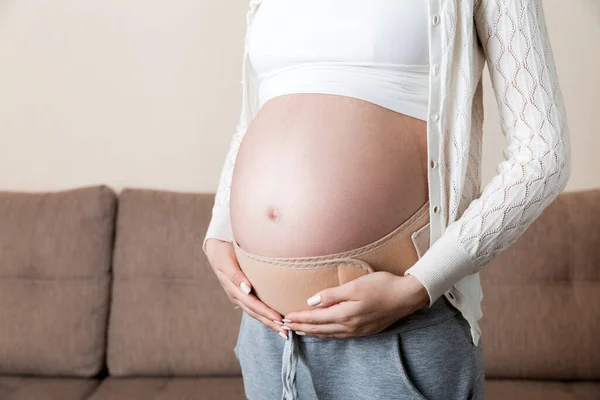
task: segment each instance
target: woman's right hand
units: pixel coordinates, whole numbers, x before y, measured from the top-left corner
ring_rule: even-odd
[[[231,302],[238,305],[251,316],[270,328],[277,332],[281,332],[288,338],[287,331],[281,328],[283,316],[269,307],[251,292],[251,286],[250,282],[241,269],[238,262],[232,243],[214,238],[206,241],[206,254],[212,268],[219,280]],[[245,286],[246,291],[242,290]]]

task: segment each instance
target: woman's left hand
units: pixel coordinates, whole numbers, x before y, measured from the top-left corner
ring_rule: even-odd
[[[328,288],[317,293],[313,297],[321,300],[313,309],[291,312],[284,316],[284,324],[292,330],[304,332],[306,335],[324,338],[342,338],[363,336],[378,333],[399,319],[412,313],[423,306],[429,303],[429,297],[425,288],[418,279],[411,275],[402,276],[383,271],[378,271],[360,277],[339,286]]]

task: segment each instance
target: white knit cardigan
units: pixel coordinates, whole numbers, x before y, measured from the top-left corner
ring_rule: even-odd
[[[478,273],[495,257],[514,242],[556,197],[565,187],[570,175],[570,142],[565,108],[549,39],[541,0],[429,0],[429,39],[430,81],[427,136],[428,142],[428,170],[430,209],[430,248],[405,274],[415,275],[427,290],[431,305],[443,294],[470,322],[473,343],[478,344],[481,333],[477,322],[482,316],[480,303],[483,296]],[[233,169],[239,147],[248,126],[257,112],[256,76],[248,59],[247,31],[262,0],[250,0],[246,21],[246,36],[242,72],[242,106],[240,118],[222,169],[209,226],[202,247],[210,237],[232,242],[233,237],[230,216],[230,191]],[[484,117],[482,99],[482,73],[486,61],[501,119],[501,129],[507,144],[503,152],[504,160],[496,166],[497,173],[481,190],[482,126]]]

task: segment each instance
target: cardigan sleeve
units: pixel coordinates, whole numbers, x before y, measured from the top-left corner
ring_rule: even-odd
[[[261,0],[250,0],[246,15],[246,21],[241,73],[242,94],[241,99],[241,108],[235,131],[231,139],[224,163],[221,169],[219,181],[212,209],[212,215],[201,247],[206,254],[206,241],[211,238],[229,242],[233,242],[233,233],[230,214],[230,194],[233,174],[239,148],[250,124],[256,113],[256,75],[248,56],[248,36],[254,13]]]
[[[246,132],[248,125],[247,121],[248,87],[250,83],[248,78],[247,73],[253,71],[247,62],[247,49],[245,43],[242,68],[242,100],[241,109],[235,131],[231,139],[224,163],[221,169],[219,181],[217,189],[215,193],[211,219],[202,245],[202,249],[206,254],[206,241],[211,238],[215,238],[224,241],[233,242],[233,234],[230,213],[230,195],[233,172],[239,148]]]
[[[206,254],[206,241],[211,238],[215,238],[224,241],[233,242],[233,234],[231,225],[230,210],[230,191],[234,166],[240,144],[246,131],[242,124],[240,116],[240,122],[238,122],[236,130],[230,142],[229,148],[223,165],[221,169],[219,181],[213,204],[211,219],[201,247]]]
[[[504,160],[496,166],[497,174],[485,185],[479,197],[473,200],[458,219],[448,225],[441,235],[415,264],[404,273],[414,275],[425,287],[429,295],[429,307],[452,286],[466,276],[481,271],[501,252],[513,243],[557,196],[565,188],[571,172],[569,133],[565,106],[558,80],[555,62],[549,39],[541,0],[480,0],[474,16],[475,30],[483,48],[502,123],[501,130],[508,143],[503,152]]]

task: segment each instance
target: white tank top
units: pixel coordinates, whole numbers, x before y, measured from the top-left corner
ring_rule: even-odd
[[[263,0],[255,15],[248,33],[247,43],[249,60],[257,75],[259,107],[275,96],[293,93],[323,93],[343,95],[358,98],[422,120],[427,120],[429,77],[428,14],[428,0]]]

